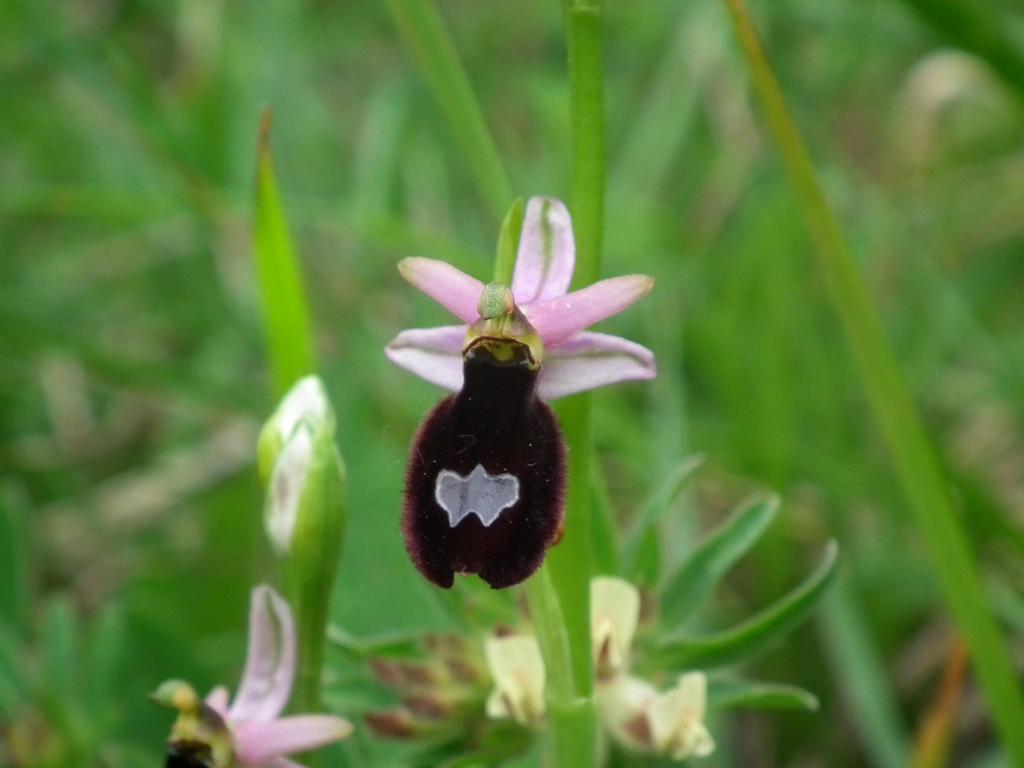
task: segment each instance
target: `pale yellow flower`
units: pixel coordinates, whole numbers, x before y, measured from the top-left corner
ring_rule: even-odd
[[[599,679],[607,679],[624,670],[628,662],[629,652],[638,623],[640,608],[640,596],[638,590],[630,583],[620,578],[601,576],[591,580],[591,624],[593,651],[597,673]]]
[[[545,669],[537,639],[530,635],[516,634],[500,637],[489,637],[484,645],[487,665],[496,687],[487,700],[486,711],[488,716],[494,718],[512,718],[524,725],[534,724],[543,717],[545,709],[544,698]]]
[[[639,751],[661,755],[680,761],[692,757],[705,757],[714,750],[715,744],[703,722],[706,703],[706,679],[703,673],[691,672],[679,677],[676,686],[662,693],[646,681],[627,675],[621,675],[600,686],[598,692],[601,716],[613,737],[624,746]]]

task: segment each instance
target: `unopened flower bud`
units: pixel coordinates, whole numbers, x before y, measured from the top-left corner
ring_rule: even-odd
[[[290,599],[295,608],[300,648],[296,700],[304,708],[318,708],[319,677],[330,592],[336,575],[345,527],[344,488],[344,466],[335,442],[335,417],[320,379],[311,375],[297,382],[263,429],[260,437],[259,460],[262,475],[269,479],[264,511],[265,527],[273,549],[282,560]]]
[[[343,463],[334,441],[335,420],[321,382],[316,376],[301,379],[286,396],[277,410],[261,431],[259,446],[260,471],[268,480],[268,492],[265,504],[265,527],[274,551],[281,557],[292,555],[299,536],[309,539],[301,545],[313,551],[304,554],[329,554],[327,550],[339,548],[344,522],[342,495],[344,479]],[[336,540],[339,544],[333,547],[323,545]],[[331,565],[338,555],[335,550]]]
[[[330,416],[330,406],[321,380],[315,376],[307,376],[297,382],[283,399],[275,412],[265,424],[260,433],[258,447],[258,468],[264,483],[269,481],[279,453],[301,423],[312,425],[318,424]]]

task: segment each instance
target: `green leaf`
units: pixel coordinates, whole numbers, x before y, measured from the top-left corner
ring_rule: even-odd
[[[269,143],[271,113],[268,107],[263,113],[259,140],[255,200],[255,222],[254,242],[268,350],[276,397],[282,397],[299,378],[314,371],[310,317],[301,270],[296,259],[289,227],[277,188]]]
[[[481,193],[496,217],[502,216],[509,201],[514,197],[512,187],[465,70],[445,23],[435,3],[430,0],[388,0],[387,6],[404,44],[439,105],[462,153],[466,157]]]
[[[393,657],[406,658],[420,656],[422,652],[418,633],[400,633],[362,637],[355,636],[336,625],[330,624],[327,630],[327,639],[333,645],[361,659],[367,659],[373,657]]]
[[[785,635],[803,621],[816,606],[836,573],[837,547],[833,540],[827,546],[823,561],[812,575],[800,585],[773,605],[746,621],[730,629],[700,637],[670,637],[659,642],[653,650],[652,665],[661,668],[706,668],[720,666],[754,656]]]
[[[778,498],[771,497],[750,503],[730,517],[717,531],[710,536],[689,556],[669,582],[662,595],[660,607],[660,619],[665,629],[676,630],[708,596],[717,584],[728,571],[759,539],[775,519],[778,508]]]
[[[627,572],[627,580],[639,587],[655,587],[660,581],[662,562],[661,541],[658,530],[653,527],[646,530],[634,556],[633,561]]]
[[[703,463],[703,455],[692,455],[684,458],[670,471],[656,491],[644,502],[633,529],[627,540],[624,550],[623,558],[627,565],[627,571],[631,572],[644,541],[648,534],[666,514],[687,484],[693,473]]]
[[[768,710],[799,710],[815,713],[819,708],[819,701],[815,695],[804,689],[796,686],[743,680],[728,678],[713,678],[708,680],[708,701],[710,707]]]

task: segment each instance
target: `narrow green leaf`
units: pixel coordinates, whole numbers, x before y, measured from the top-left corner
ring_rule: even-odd
[[[763,650],[801,623],[816,606],[836,573],[837,547],[834,541],[827,545],[823,562],[809,578],[773,605],[746,621],[730,629],[700,637],[670,637],[657,644],[653,652],[653,663],[660,668],[706,668],[720,666],[751,657]]]
[[[632,571],[640,548],[648,534],[664,516],[675,502],[695,471],[703,463],[703,455],[692,455],[684,458],[670,471],[661,484],[642,505],[636,521],[624,547],[623,559]]]
[[[298,379],[314,371],[310,317],[301,269],[296,259],[289,227],[276,184],[269,142],[271,113],[268,107],[263,113],[259,139],[255,200],[255,221],[254,242],[268,350],[276,397],[282,397]]]
[[[751,72],[756,93],[804,213],[833,300],[858,367],[874,417],[885,440],[947,604],[967,646],[1003,743],[1015,762],[1024,766],[1024,697],[1003,636],[985,600],[980,569],[953,503],[943,474],[866,283],[843,236],[839,223],[819,184],[812,160],[792,116],[743,0],[725,0],[738,41]]]
[[[778,506],[778,498],[770,497],[749,504],[735,513],[714,533],[705,540],[689,557],[670,580],[662,595],[660,609],[660,621],[667,630],[676,630],[707,597],[724,575],[760,538],[776,517]]]
[[[485,121],[466,72],[443,19],[435,3],[430,0],[387,0],[387,6],[407,50],[441,108],[462,152],[469,162],[471,170],[485,200],[496,217],[501,217],[514,194],[500,156]]]
[[[330,643],[345,651],[359,658],[365,659],[373,657],[393,657],[406,658],[418,656],[422,653],[418,633],[400,633],[362,637],[356,637],[338,626],[331,623],[327,630],[327,638]]]
[[[511,286],[515,263],[524,220],[525,204],[523,198],[517,198],[512,204],[506,214],[501,227],[498,240],[493,281],[506,286]]]
[[[768,710],[801,710],[813,713],[819,709],[819,701],[815,695],[804,689],[796,686],[743,680],[730,678],[711,678],[708,682],[708,701],[710,707]]]
[[[647,587],[654,588],[660,582],[662,565],[661,538],[657,529],[653,527],[647,529],[637,547],[631,563],[626,570],[626,578],[639,587],[643,588]]]

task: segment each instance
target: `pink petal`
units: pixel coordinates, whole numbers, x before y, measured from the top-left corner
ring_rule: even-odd
[[[484,286],[480,281],[464,273],[443,261],[418,257],[405,258],[399,263],[398,268],[402,276],[411,284],[435,300],[466,323],[471,323],[479,318],[478,305]]]
[[[650,350],[631,341],[615,336],[591,332],[583,332],[573,337],[563,345],[546,350],[538,391],[543,400],[550,400],[622,381],[653,379],[656,374],[655,358]]]
[[[391,361],[430,382],[453,391],[461,389],[463,378],[462,349],[468,328],[462,325],[423,329],[414,329],[401,332],[384,350]]]
[[[564,204],[555,198],[535,197],[528,201],[517,256],[515,270],[511,287],[516,301],[520,306],[539,300],[553,299],[565,294],[568,290],[574,270],[575,246],[570,215]]]
[[[314,749],[347,737],[353,730],[352,724],[342,718],[325,715],[302,715],[273,720],[268,722],[249,722],[238,727],[235,732],[236,755],[243,766],[258,766],[285,755]]]
[[[228,689],[224,686],[218,686],[211,691],[205,699],[205,703],[215,711],[222,719],[226,720],[228,716],[228,710],[229,694]]]
[[[654,285],[654,279],[643,275],[630,275],[603,280],[588,287],[560,297],[531,304],[522,308],[529,321],[539,333],[544,345],[553,346],[563,343],[576,333],[604,319],[619,313],[647,294]]]
[[[252,590],[249,624],[249,645],[244,675],[237,695],[229,712],[229,719],[233,721],[270,721],[282,711],[288,700],[295,672],[296,654],[295,632],[292,614],[286,601],[267,585],[261,585]]]

